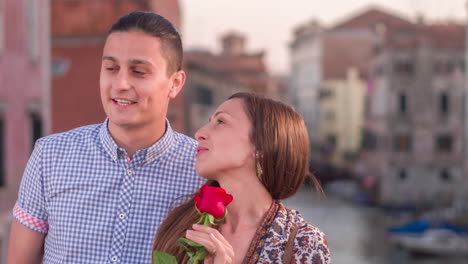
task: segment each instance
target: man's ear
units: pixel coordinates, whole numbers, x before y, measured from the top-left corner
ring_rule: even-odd
[[[174,99],[181,90],[184,84],[186,79],[186,75],[184,71],[181,70],[176,72],[172,75],[172,86],[170,89],[169,94],[169,98]]]

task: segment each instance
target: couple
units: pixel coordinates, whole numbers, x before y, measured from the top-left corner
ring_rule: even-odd
[[[308,139],[303,120],[293,109],[279,102],[249,93],[236,94],[219,106],[207,124],[195,134],[197,142],[172,130],[166,117],[169,101],[177,96],[185,81],[185,74],[182,70],[182,43],[179,35],[171,23],[159,15],[148,12],[133,12],[120,18],[111,28],[104,47],[100,79],[101,100],[108,119],[103,124],[87,126],[38,140],[24,173],[13,215],[7,263],[150,263],[153,248],[176,256],[182,264],[185,254],[174,240],[183,236],[204,246],[211,254],[205,259],[205,263],[280,263],[284,262],[307,263],[331,263],[325,236],[313,225],[305,223],[299,213],[284,207],[279,200],[289,197],[297,191],[308,174]],[[193,200],[169,211],[169,205],[179,197],[194,193],[206,179],[209,185],[222,187],[234,196],[234,201],[228,206],[229,216],[215,228],[194,225],[196,217]],[[290,259],[284,260],[285,251]]]

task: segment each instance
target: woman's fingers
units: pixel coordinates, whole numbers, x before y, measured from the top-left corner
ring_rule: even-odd
[[[234,257],[234,253],[232,247],[229,245],[228,247],[213,234],[211,233],[209,234],[211,241],[215,246],[214,260],[214,264],[218,264],[233,263]]]
[[[187,230],[186,233],[186,238],[203,246],[209,251],[211,251],[215,249],[215,245],[211,242],[211,240],[208,234],[197,231],[191,230]]]
[[[205,247],[210,254],[206,259],[206,263],[223,264],[228,263],[232,263],[234,258],[234,252],[232,247],[230,244],[219,231],[213,228],[205,226],[199,225],[193,225],[193,230],[187,230],[185,237]]]
[[[225,247],[228,247],[232,249],[232,247],[230,244],[221,233],[217,230],[210,227],[205,226],[196,224],[195,223],[192,227],[194,230],[199,231],[208,235],[211,234],[216,238],[223,243]]]

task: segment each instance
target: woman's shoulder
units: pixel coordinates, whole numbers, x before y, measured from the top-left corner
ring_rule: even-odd
[[[320,263],[327,264],[331,263],[331,259],[330,252],[326,236],[321,230],[312,224],[306,223],[298,229],[296,236],[294,240],[294,252],[293,257],[296,263]]]
[[[294,259],[301,263],[331,263],[330,252],[326,236],[318,227],[311,223],[305,221],[299,212],[293,209],[283,207],[289,219],[288,226],[289,235],[295,235],[293,249],[294,247]]]

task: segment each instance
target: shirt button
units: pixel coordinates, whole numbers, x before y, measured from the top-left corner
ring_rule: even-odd
[[[125,214],[121,213],[120,215],[119,213],[119,217],[121,220],[125,219]]]
[[[118,259],[117,256],[114,256],[111,258],[112,262],[117,262]]]
[[[113,161],[114,160],[117,160],[117,156],[112,156]]]
[[[127,169],[127,174],[128,176],[132,176],[133,172],[130,168],[128,171]]]

